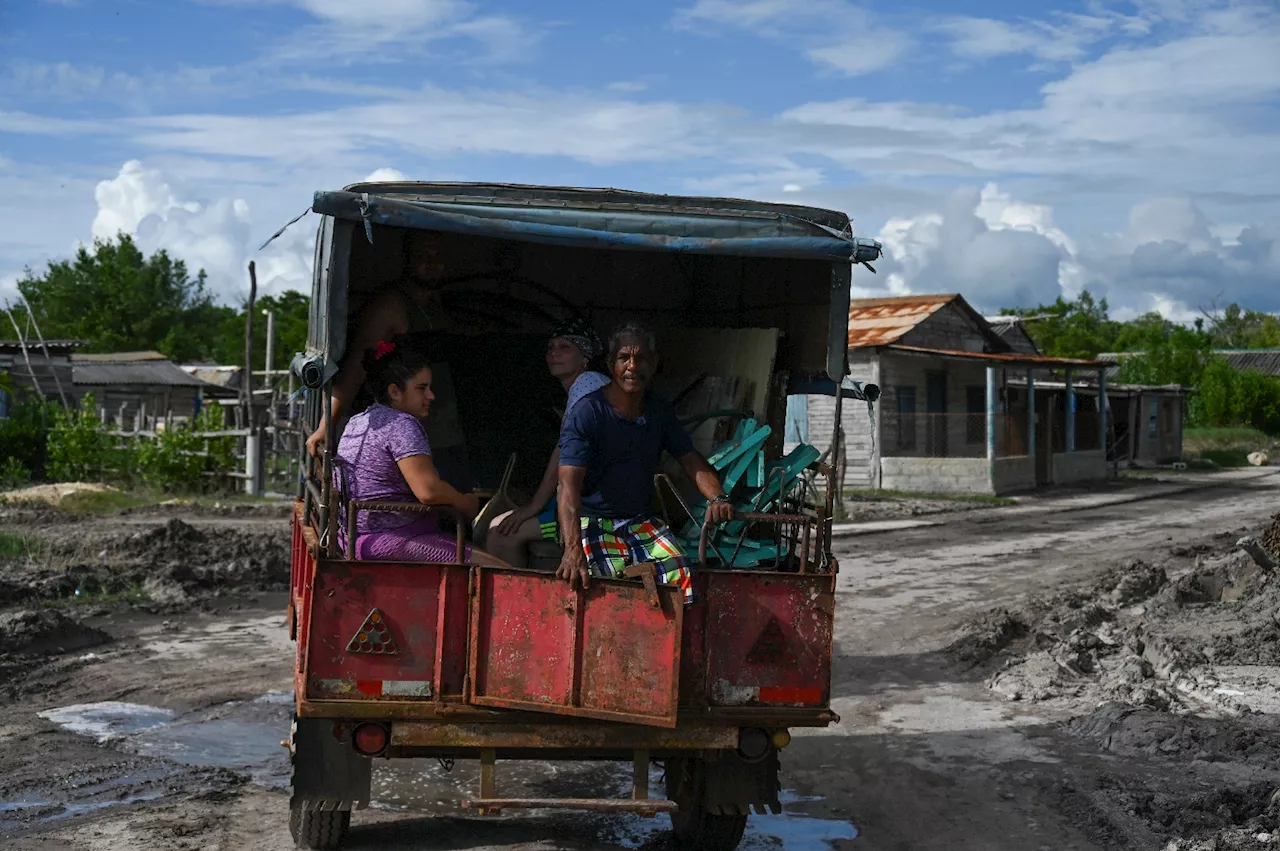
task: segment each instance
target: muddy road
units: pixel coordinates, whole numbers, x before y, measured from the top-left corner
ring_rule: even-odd
[[[926,527],[842,539],[834,695],[843,723],[823,731],[799,731],[782,756],[786,815],[753,819],[742,848],[924,850],[1280,848],[1271,796],[1280,785],[1280,730],[1271,736],[1280,694],[1280,626],[1266,624],[1274,589],[1232,552],[1241,534],[1261,534],[1280,507],[1280,476],[1266,475],[1176,494],[1153,484],[1144,500],[1090,507],[1089,499],[963,512]],[[283,624],[288,537],[283,513],[152,513],[74,521],[53,514],[0,512],[0,529],[35,539],[29,554],[0,562],[0,844],[16,849],[288,849],[286,738],[293,652]],[[353,849],[665,849],[664,820],[567,812],[479,819],[463,815],[456,802],[476,784],[476,766],[420,760],[376,766],[373,808],[355,814],[348,846]],[[499,765],[503,793],[552,797],[623,793],[628,765]],[[1132,655],[1133,635],[1156,635],[1179,650],[1180,665],[1147,673]],[[1238,641],[1211,641],[1240,625]]]

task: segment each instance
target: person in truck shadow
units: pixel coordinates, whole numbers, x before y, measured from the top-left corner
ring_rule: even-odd
[[[669,404],[648,391],[659,360],[654,333],[638,323],[627,323],[614,330],[608,345],[608,362],[613,382],[586,396],[564,417],[559,445],[559,526],[566,545],[557,576],[585,589],[591,576],[619,578],[630,564],[653,563],[658,581],[680,587],[686,606],[694,601],[689,560],[669,528],[653,513],[654,485],[663,450],[674,456],[709,503],[706,519],[719,524],[732,518],[732,507],[714,470],[698,452]],[[573,530],[579,530],[579,545],[574,545]]]

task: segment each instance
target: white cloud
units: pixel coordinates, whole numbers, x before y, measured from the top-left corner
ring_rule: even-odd
[[[842,0],[697,0],[693,5],[678,9],[671,23],[678,28],[690,30],[711,27],[744,29],[758,35],[800,46],[808,59],[826,70],[849,76],[863,75],[884,69],[902,57],[914,43],[905,32],[876,25],[870,13]]]
[[[248,202],[241,198],[222,198],[211,201],[193,200],[166,175],[137,161],[128,161],[114,178],[99,182],[95,192],[98,210],[91,229],[95,239],[112,239],[121,231],[135,236],[140,248],[148,254],[162,249],[184,262],[192,274],[203,268],[207,273],[211,290],[221,298],[233,300],[247,289],[247,264],[250,259],[256,260],[260,292],[266,294],[288,289],[309,288],[311,250],[306,244],[311,235],[306,228],[292,229],[260,255],[254,255],[254,230]]]
[[[365,177],[361,182],[371,183],[374,182],[405,182],[410,179],[403,173],[396,169],[388,167],[382,167],[375,170]]]
[[[429,87],[378,102],[314,112],[256,116],[205,114],[163,116],[132,120],[128,125],[137,141],[156,149],[211,156],[274,159],[294,164],[327,163],[352,153],[387,146],[418,156],[498,153],[571,157],[590,163],[649,162],[712,154],[718,150],[708,132],[725,118],[715,110],[671,102],[651,102],[536,90],[520,92],[482,91],[459,92]]]
[[[1058,227],[1048,206],[1020,202],[990,183],[979,192],[963,189],[940,203],[940,209],[888,220],[878,235],[886,255],[877,267],[883,278],[859,277],[857,295],[960,292],[981,309],[992,312],[1005,307],[1027,307],[1051,302],[1060,295],[1073,299],[1084,288],[1108,300],[1118,318],[1128,318],[1153,309],[1178,322],[1191,318],[1202,308],[1234,301],[1262,310],[1280,311],[1280,228],[1245,227],[1235,242],[1223,242],[1200,209],[1187,198],[1157,198],[1134,205],[1124,232],[1073,238]]]
[[[913,43],[905,33],[886,29],[878,29],[858,34],[856,38],[831,45],[810,49],[806,54],[812,61],[848,76],[868,74],[890,66],[907,52]]]
[[[460,62],[507,61],[523,58],[543,34],[537,29],[511,16],[479,14],[479,5],[462,0],[367,0],[361,4],[342,0],[261,0],[296,7],[313,17],[316,23],[284,38],[271,56],[276,60],[311,62],[319,55],[333,61],[340,61],[357,55],[385,62],[392,47],[420,57],[429,44],[455,39],[465,39],[485,47],[484,54],[471,54]],[[225,5],[258,5],[260,0],[204,0]]]
[[[1071,242],[1053,226],[1048,210],[1017,203],[990,184],[980,192],[962,189],[947,199],[942,209],[910,219],[891,219],[878,234],[887,254],[877,268],[891,294],[959,292],[981,309],[991,310],[1005,306],[1052,302],[1062,291],[1062,271],[1073,258],[1060,244]]]

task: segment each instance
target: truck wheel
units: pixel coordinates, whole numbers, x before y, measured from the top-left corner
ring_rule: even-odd
[[[666,766],[666,789],[668,799],[677,802],[680,811],[670,814],[674,834],[682,851],[734,851],[742,840],[748,817],[746,813],[724,814],[707,812],[706,793],[708,774],[704,761],[696,759],[669,760]]]
[[[294,807],[290,812],[290,831],[295,843],[298,848],[322,850],[339,848],[344,840],[349,827],[351,814],[349,810],[306,810]]]

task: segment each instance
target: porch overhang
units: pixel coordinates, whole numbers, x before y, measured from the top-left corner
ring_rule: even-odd
[[[980,361],[992,365],[1021,366],[1031,368],[1062,369],[1104,369],[1114,365],[1113,361],[1053,357],[1026,353],[997,353],[942,349],[895,344],[883,347],[883,351],[913,355],[952,358]]]

